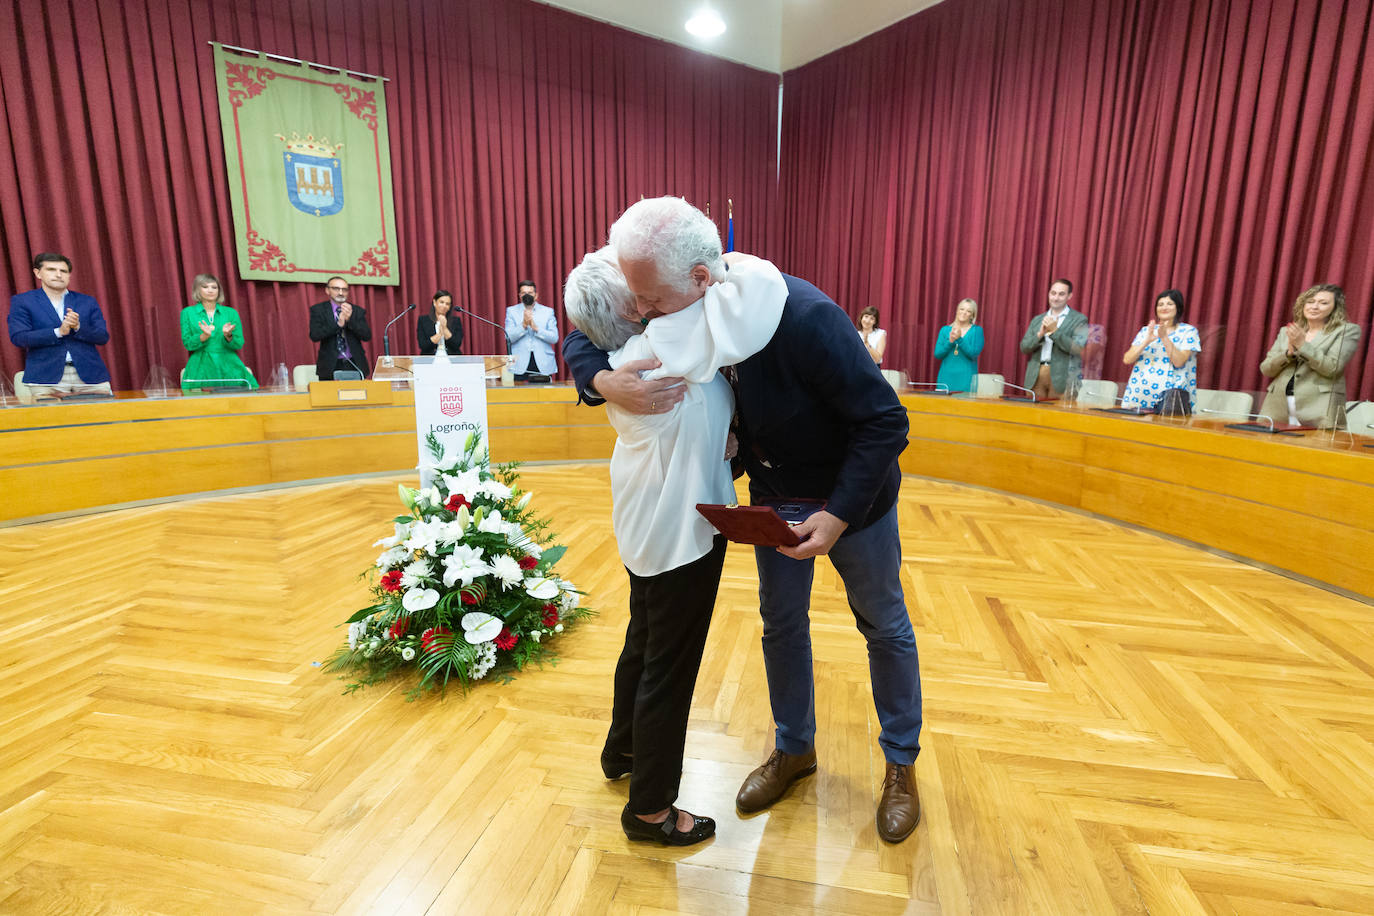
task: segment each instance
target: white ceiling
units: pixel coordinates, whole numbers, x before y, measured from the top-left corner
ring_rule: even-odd
[[[583,15],[767,71],[779,73],[794,68],[884,28],[920,10],[934,5],[940,0],[539,0]],[[692,14],[706,5],[716,10],[727,23],[726,33],[708,41],[689,35],[683,27]]]

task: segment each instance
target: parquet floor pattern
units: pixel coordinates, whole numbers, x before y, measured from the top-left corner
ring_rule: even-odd
[[[988,491],[908,478],[900,506],[906,592],[921,652],[926,724],[917,771],[924,812],[918,832],[898,847],[878,841],[872,819],[883,770],[863,648],[832,568],[818,565],[813,614],[821,770],[771,811],[743,820],[732,811],[735,789],[772,743],[751,553],[732,546],[694,704],[681,802],[720,821],[718,838],[698,849],[672,850],[626,842],[617,822],[628,784],[603,780],[598,767],[628,590],[611,535],[605,465],[527,467],[525,482],[570,548],[563,573],[589,592],[602,615],[561,639],[561,663],[502,684],[406,703],[399,685],[342,696],[340,682],[316,668],[345,635],[336,625],[363,599],[362,571],[395,510],[395,477],[197,501],[0,530],[0,913],[521,913],[1132,914],[1374,913],[1374,607],[1143,533]]]

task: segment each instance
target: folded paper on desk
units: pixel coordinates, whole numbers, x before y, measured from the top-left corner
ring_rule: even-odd
[[[791,528],[826,506],[825,501],[810,499],[768,499],[751,506],[711,504],[697,504],[696,508],[718,531],[730,540],[739,543],[767,546],[794,546],[801,541]]]

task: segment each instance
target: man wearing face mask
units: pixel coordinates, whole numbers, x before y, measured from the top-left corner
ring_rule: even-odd
[[[536,301],[537,292],[535,284],[528,280],[521,280],[517,286],[520,301],[507,309],[504,327],[512,355],[515,378],[536,382],[546,382],[557,372],[557,365],[554,354],[554,346],[560,339],[554,310]]]

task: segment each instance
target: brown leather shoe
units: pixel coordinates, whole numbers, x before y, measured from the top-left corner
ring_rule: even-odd
[[[817,768],[815,749],[813,748],[800,755],[790,755],[776,749],[765,763],[751,772],[739,790],[736,801],[738,810],[744,813],[753,813],[769,807],[781,798],[792,783],[814,773]]]
[[[910,766],[888,762],[883,786],[883,790],[876,817],[877,832],[882,839],[890,843],[899,843],[908,837],[916,827],[920,817],[920,805],[914,778]]]

